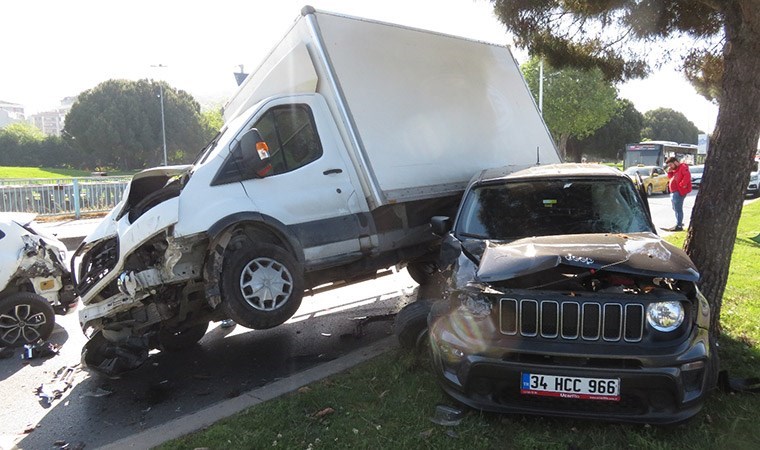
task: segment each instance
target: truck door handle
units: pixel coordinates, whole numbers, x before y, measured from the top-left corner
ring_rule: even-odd
[[[329,169],[324,171],[322,175],[338,174],[342,173],[342,169],[337,168],[335,169]]]

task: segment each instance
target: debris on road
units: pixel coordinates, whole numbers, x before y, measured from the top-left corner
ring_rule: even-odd
[[[26,344],[23,346],[24,350],[21,356],[22,360],[29,360],[39,358],[45,358],[58,355],[60,351],[60,345],[40,340],[32,344]]]
[[[437,405],[435,411],[434,417],[430,419],[433,423],[443,426],[456,426],[460,424],[464,415],[463,411],[454,407],[446,405]]]
[[[65,391],[72,387],[76,368],[78,365],[67,366],[58,370],[49,384],[44,384],[37,388],[36,393],[41,400],[43,406],[50,406],[54,400],[60,398]]]
[[[113,394],[113,391],[101,388],[96,388],[95,390],[88,392],[85,393],[81,396],[87,397],[100,398],[109,396]]]

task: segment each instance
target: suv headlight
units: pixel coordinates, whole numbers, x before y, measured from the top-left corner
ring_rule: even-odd
[[[647,321],[651,327],[662,332],[671,332],[677,329],[683,322],[685,314],[682,304],[678,301],[667,301],[665,302],[659,302],[650,304],[647,308]]]
[[[760,175],[758,174],[753,174],[752,176],[751,174],[750,181],[753,182],[757,182],[760,177]]]

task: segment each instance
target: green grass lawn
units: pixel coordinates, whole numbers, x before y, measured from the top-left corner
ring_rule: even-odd
[[[91,176],[91,171],[71,169],[50,168],[30,167],[18,167],[0,166],[0,179],[16,179],[39,178],[60,178],[87,177]],[[134,171],[130,172],[118,171],[109,171],[107,175],[131,175],[135,173]]]
[[[192,435],[164,444],[165,449],[222,448],[466,448],[577,449],[753,449],[760,448],[760,427],[756,423],[760,410],[760,395],[713,393],[702,412],[686,424],[664,427],[599,423],[587,421],[491,414],[469,410],[461,424],[455,427],[443,427],[430,422],[437,404],[455,405],[438,388],[426,364],[399,350],[392,351],[364,364],[292,394],[257,406]],[[721,367],[739,375],[758,376],[760,370],[760,306],[758,300],[760,289],[760,245],[752,239],[760,234],[760,201],[745,207],[741,220],[721,317],[724,333],[720,341]],[[330,414],[320,415],[327,408],[334,410]]]

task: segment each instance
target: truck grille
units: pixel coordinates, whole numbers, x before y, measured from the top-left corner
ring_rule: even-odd
[[[501,298],[500,303],[500,332],[507,335],[518,335],[526,337],[558,338],[566,340],[575,340],[617,342],[640,342],[643,336],[644,314],[644,305],[639,303],[588,302]]]
[[[80,296],[89,291],[95,284],[109,273],[116,265],[118,261],[119,246],[117,238],[114,237],[100,242],[94,246],[83,255],[80,263],[79,270],[80,275],[76,281],[76,289]]]

